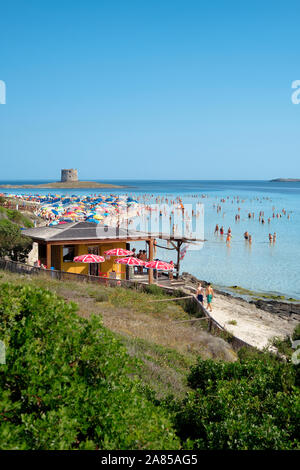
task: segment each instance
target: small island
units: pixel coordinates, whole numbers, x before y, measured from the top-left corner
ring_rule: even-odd
[[[270,180],[270,182],[300,182],[300,179],[286,178],[278,178]]]
[[[61,182],[55,182],[36,184],[30,184],[16,185],[6,184],[0,185],[0,188],[25,188],[23,189],[37,188],[44,189],[42,188],[57,189],[83,189],[88,188],[92,189],[97,188],[125,188],[128,186],[123,186],[106,183],[90,181],[79,181],[77,169],[61,169]]]

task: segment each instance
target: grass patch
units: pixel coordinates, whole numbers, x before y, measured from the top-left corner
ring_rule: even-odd
[[[13,222],[22,227],[27,228],[32,228],[34,225],[30,219],[19,211],[14,209],[8,209],[1,206],[0,207],[0,218],[8,219]]]

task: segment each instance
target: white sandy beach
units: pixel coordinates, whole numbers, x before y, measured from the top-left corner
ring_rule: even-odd
[[[215,294],[212,305],[213,309],[212,315],[215,320],[222,325],[225,329],[233,334],[237,337],[254,346],[261,349],[267,346],[272,338],[277,337],[283,338],[292,333],[298,322],[294,319],[290,319],[267,312],[258,308],[254,305],[232,297],[228,297],[220,294]],[[229,324],[231,320],[236,320],[236,325]]]

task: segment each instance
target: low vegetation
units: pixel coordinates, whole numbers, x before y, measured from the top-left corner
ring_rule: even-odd
[[[67,304],[51,292],[29,286],[15,286],[4,283],[0,288],[1,336],[7,346],[6,363],[0,370],[1,397],[0,401],[2,421],[0,429],[0,449],[84,449],[177,449],[179,443],[166,412],[149,401],[140,390],[139,382],[128,376],[133,370],[130,358],[121,344],[102,324],[99,317],[92,316],[89,321],[78,316],[74,303]]]
[[[299,449],[299,416],[300,406],[299,383],[299,366],[292,363],[290,356],[283,359],[270,353],[241,349],[237,356],[225,340],[208,334],[199,322],[175,323],[190,318],[186,306],[176,302],[156,301],[168,298],[159,288],[144,293],[136,290],[58,281],[40,277],[19,276],[3,272],[0,277],[0,337],[6,344],[6,365],[0,365],[0,413],[3,418],[0,427],[0,449]],[[300,337],[297,329],[293,339]]]
[[[300,449],[299,432],[300,395],[299,388],[300,381],[299,368],[290,362],[286,363],[275,356],[267,353],[259,353],[241,349],[239,353],[239,360],[234,363],[225,363],[208,360],[204,361],[199,359],[198,364],[192,367],[188,377],[188,383],[193,390],[184,400],[166,404],[167,408],[174,413],[174,424],[183,446],[193,449],[253,450],[266,449],[278,450],[283,449]]]
[[[33,227],[33,223],[32,223],[31,219],[18,210],[6,208],[0,205],[0,220],[7,219],[16,224],[20,226],[20,227],[29,228]]]

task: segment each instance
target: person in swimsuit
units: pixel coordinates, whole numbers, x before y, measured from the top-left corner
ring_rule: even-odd
[[[198,285],[198,287],[196,292],[197,298],[197,299],[203,306],[203,295],[204,291],[202,286],[200,282]]]
[[[220,229],[220,235],[223,235],[224,234],[224,230],[223,225]]]
[[[212,305],[211,307],[212,300],[214,296],[214,293],[210,283],[208,283],[206,290],[207,307],[212,313]]]
[[[247,230],[244,234],[245,241],[246,240],[250,239],[249,238],[249,234]]]

